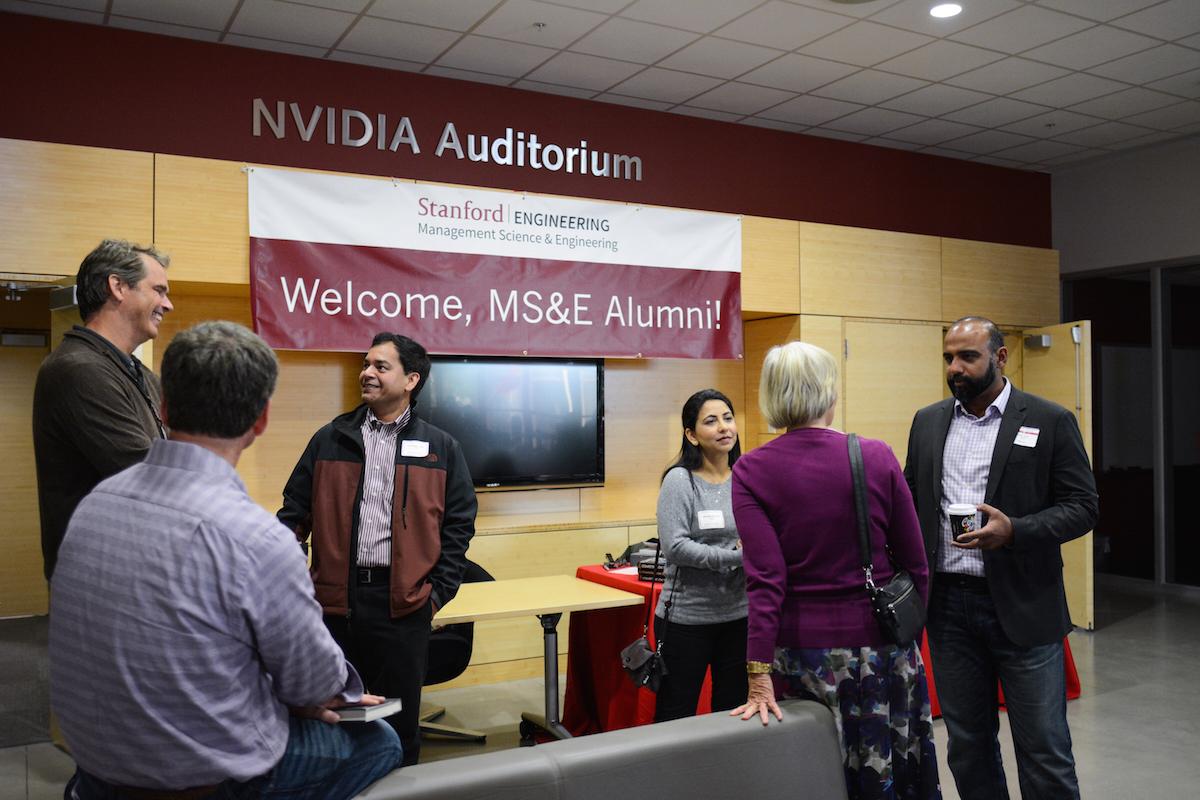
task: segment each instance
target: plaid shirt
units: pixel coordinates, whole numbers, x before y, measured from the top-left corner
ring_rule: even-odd
[[[978,550],[965,550],[955,547],[952,541],[947,507],[953,503],[965,503],[978,504],[984,502],[991,460],[1003,414],[1011,393],[1011,384],[1006,377],[1004,389],[988,407],[982,417],[975,417],[960,402],[956,401],[943,452],[942,489],[940,528],[940,540],[936,568],[940,572],[958,573],[982,577],[985,573],[982,553]]]

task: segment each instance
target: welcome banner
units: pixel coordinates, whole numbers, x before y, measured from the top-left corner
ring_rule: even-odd
[[[255,328],[273,348],[363,352],[377,331],[395,331],[412,337],[434,352],[492,355],[741,358],[743,350],[740,311],[741,219],[728,215],[414,184],[372,179],[253,168],[249,174],[249,209],[251,296]]]

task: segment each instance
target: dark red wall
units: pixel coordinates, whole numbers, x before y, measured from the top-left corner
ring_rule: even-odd
[[[1044,247],[1051,243],[1050,179],[1048,175],[708,120],[434,77],[0,12],[0,73],[5,87],[0,103],[0,137],[107,147],[410,178],[765,216]],[[585,138],[592,150],[641,156],[644,170],[642,182],[500,166],[432,155],[445,122],[454,121],[465,142],[467,132],[502,135],[506,125],[567,148]],[[252,136],[252,100],[297,102],[307,111],[317,104],[411,119],[422,154],[324,144],[321,128],[311,143],[303,143],[290,127],[287,139]]]

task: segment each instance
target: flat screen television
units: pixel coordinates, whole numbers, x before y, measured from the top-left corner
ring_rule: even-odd
[[[430,379],[417,400],[422,418],[453,435],[461,445],[476,487],[495,488],[529,486],[596,484],[604,482],[603,360],[433,356]]]

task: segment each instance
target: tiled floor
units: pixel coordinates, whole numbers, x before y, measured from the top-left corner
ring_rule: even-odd
[[[1083,697],[1067,705],[1083,797],[1107,800],[1196,797],[1200,783],[1200,695],[1196,690],[1196,664],[1200,662],[1200,589],[1166,588],[1100,576],[1096,596],[1097,632],[1071,634],[1071,644],[1083,686]],[[426,692],[427,699],[449,709],[441,722],[487,731],[489,741],[483,745],[427,739],[422,750],[423,762],[518,746],[517,724],[521,710],[537,710],[542,702],[542,681],[531,679],[487,686]],[[0,800],[37,800],[61,797],[62,787],[72,771],[71,759],[47,743],[0,749]],[[37,683],[36,676],[0,674],[0,697],[17,696]],[[1002,717],[1002,745],[1012,797],[1018,797],[1013,753],[1006,722]],[[944,760],[940,763],[946,800],[958,800]],[[938,721],[935,726],[939,756],[945,755],[945,727]],[[9,729],[8,707],[0,709],[0,729]],[[0,635],[0,649],[14,647],[10,639]],[[0,634],[10,622],[0,622]]]

